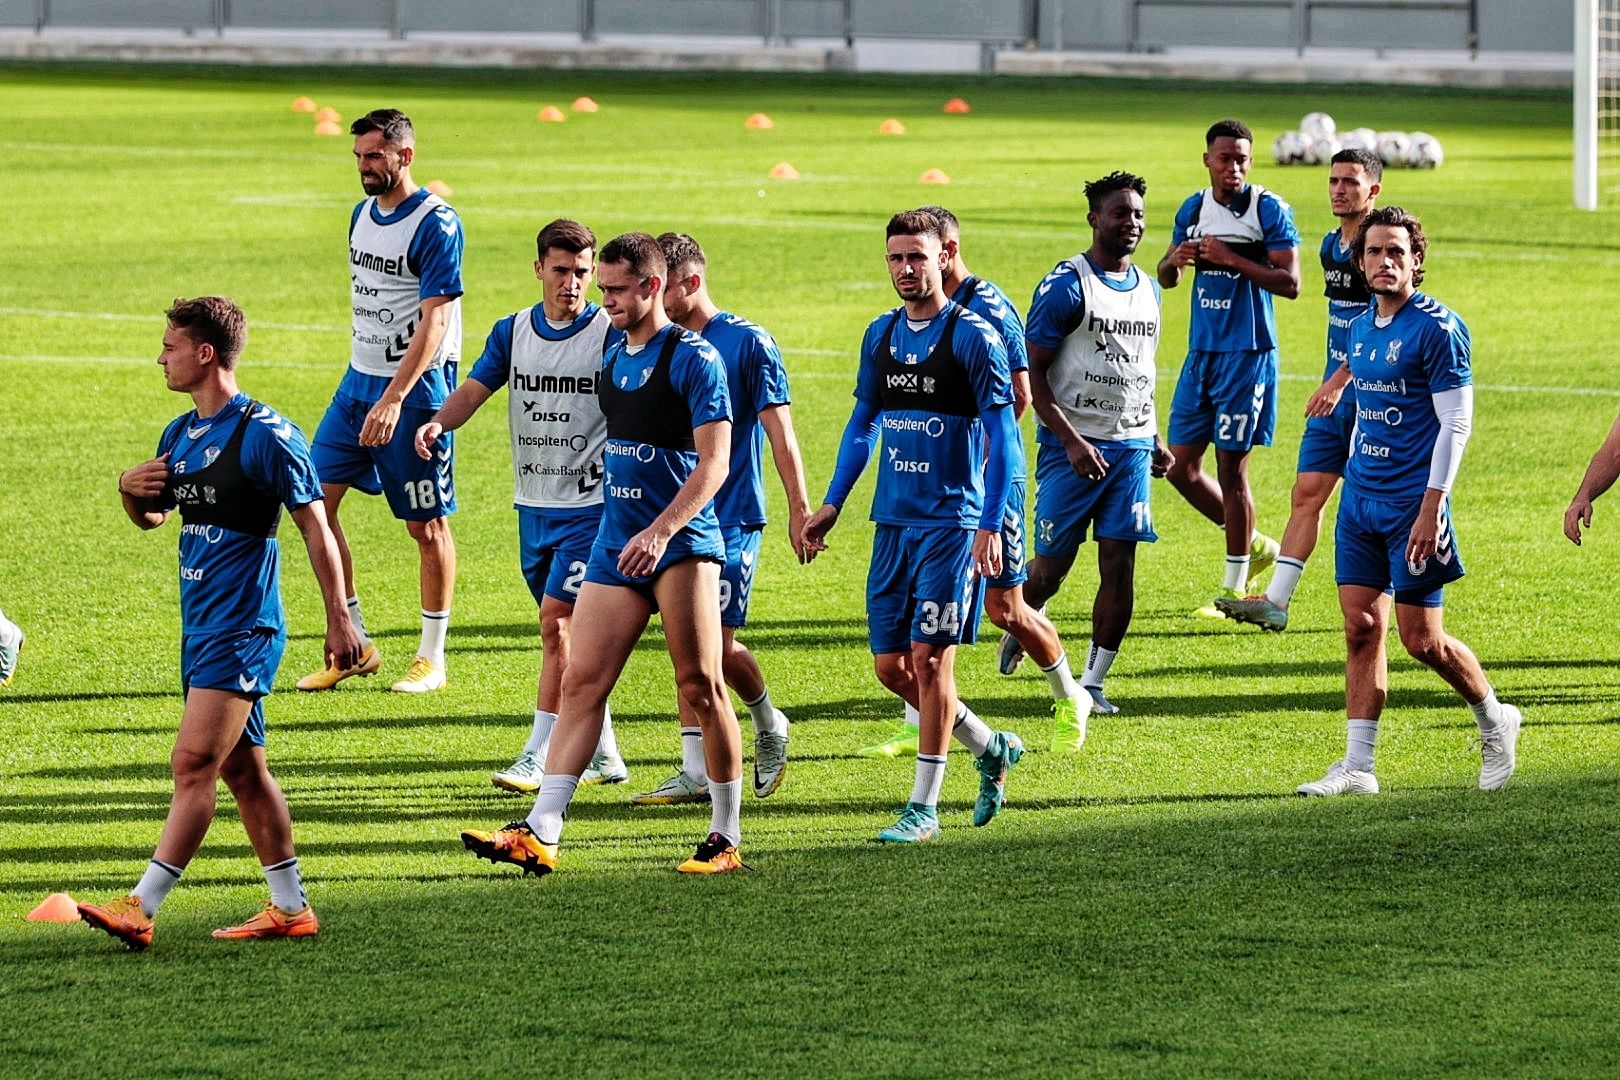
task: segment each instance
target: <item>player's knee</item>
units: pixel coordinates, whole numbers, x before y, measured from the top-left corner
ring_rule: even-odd
[[[199,784],[212,784],[220,772],[220,764],[212,755],[177,746],[172,750],[170,759],[171,773],[176,785]]]
[[[677,679],[678,692],[684,705],[698,716],[703,717],[713,712],[725,691],[721,681],[709,673],[700,670],[680,673]]]
[[[1333,483],[1324,485],[1301,478],[1294,486],[1291,493],[1291,509],[1294,515],[1320,515],[1333,490]]]
[[[1402,644],[1410,657],[1428,667],[1435,668],[1444,666],[1447,660],[1449,643],[1445,635],[1434,633],[1425,629],[1409,631],[1403,630],[1401,634]]]
[[[876,654],[874,661],[874,668],[877,679],[887,689],[897,694],[901,694],[911,682],[911,674],[904,654],[896,653]]]
[[[940,682],[946,670],[943,655],[932,646],[914,647],[911,657],[912,667],[916,679],[920,686],[934,686]]]
[[[1002,630],[1009,630],[1018,620],[1018,606],[1013,603],[1011,590],[1003,589],[989,589],[985,591],[984,604],[984,612],[993,625]]]
[[[1344,624],[1347,643],[1350,649],[1354,651],[1375,647],[1384,631],[1374,612],[1357,610],[1346,612]]]
[[[1179,488],[1198,483],[1203,475],[1201,462],[1194,460],[1185,461],[1177,459],[1166,472],[1166,477],[1171,484]]]
[[[448,519],[442,517],[423,521],[407,521],[406,526],[409,534],[420,545],[426,548],[435,548],[446,547],[452,542]]]

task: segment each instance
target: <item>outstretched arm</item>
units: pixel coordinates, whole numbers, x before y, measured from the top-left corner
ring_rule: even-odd
[[[1593,515],[1592,503],[1612,487],[1620,475],[1620,418],[1618,416],[1607,437],[1591,460],[1575,495],[1565,514],[1564,533],[1577,547],[1582,543],[1581,533],[1582,527],[1590,529]]]
[[[415,434],[414,447],[417,454],[424,460],[430,460],[432,456],[431,444],[443,433],[456,430],[462,426],[493,393],[491,389],[475,379],[469,378],[456,388],[430,421],[419,428]]]
[[[843,505],[867,464],[875,448],[879,435],[881,408],[879,404],[858,399],[842,435],[834,473],[821,507],[808,518],[802,531],[802,547],[808,560],[827,547],[825,537],[836,522]]]

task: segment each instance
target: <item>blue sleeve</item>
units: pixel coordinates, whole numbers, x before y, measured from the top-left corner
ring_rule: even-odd
[[[751,373],[753,385],[749,387],[751,403],[756,414],[768,408],[790,403],[788,379],[780,352],[773,338],[762,330],[755,330],[750,335],[750,346],[751,360],[746,369]]]
[[[968,371],[980,413],[985,414],[998,407],[1011,404],[1013,399],[1007,353],[999,336],[988,324],[976,318],[964,318],[958,322],[953,346],[957,361]]]
[[[351,220],[349,228],[349,233],[351,237],[361,212],[365,205],[365,201],[363,200],[356,204],[351,214]]]
[[[1062,264],[1043,279],[1032,295],[1025,335],[1029,343],[1046,348],[1056,349],[1061,347],[1070,327],[1075,325],[1084,315],[1084,302],[1078,276],[1068,264]]]
[[[691,411],[694,430],[715,421],[732,419],[729,394],[724,362],[713,346],[692,334],[676,350],[671,362],[671,383],[685,398]],[[649,342],[649,348],[659,347]]]
[[[512,341],[517,315],[510,315],[496,322],[486,340],[483,352],[473,366],[470,377],[493,391],[499,390],[509,383]]]
[[[988,436],[988,455],[984,477],[985,498],[978,528],[987,531],[1000,531],[1004,511],[1014,472],[1013,455],[1016,448],[1021,448],[1013,408],[1001,406],[982,414]]]
[[[862,342],[854,396],[860,401],[880,406],[882,402],[882,387],[876,360],[876,352],[882,341],[883,331],[892,316],[881,316],[869,325]]]
[[[447,206],[440,206],[424,219],[412,240],[407,258],[408,265],[414,268],[420,279],[419,300],[442,296],[458,297],[463,294],[461,271],[464,237],[460,218]]]
[[[1436,320],[1424,344],[1424,365],[1431,393],[1443,391],[1471,385],[1471,341],[1469,332],[1460,318],[1449,312],[1443,321]]]
[[[1025,342],[1025,328],[1018,312],[1009,299],[997,289],[992,289],[994,303],[988,313],[980,312],[981,317],[986,319],[999,333],[1004,343],[1011,372],[1025,371],[1029,367]]]
[[[878,403],[858,399],[852,411],[841,438],[834,471],[823,502],[841,509],[870,459],[878,441],[882,409]]]
[[[1272,192],[1267,191],[1262,198],[1259,210],[1259,217],[1267,250],[1283,250],[1300,247],[1301,239],[1294,222],[1291,206]]]
[[[323,494],[305,437],[297,426],[262,403],[254,409],[246,422],[250,425],[242,443],[242,461],[244,472],[290,510],[321,501]]]
[[[1178,210],[1174,219],[1172,238],[1172,245],[1178,245],[1188,239],[1188,233],[1193,223],[1193,214],[1195,209],[1202,200],[1202,192],[1197,192],[1186,200]]]

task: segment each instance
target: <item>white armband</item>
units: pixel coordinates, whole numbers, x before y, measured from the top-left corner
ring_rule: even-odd
[[[1455,480],[1471,430],[1473,403],[1472,386],[1464,386],[1433,393],[1433,404],[1440,426],[1431,461],[1428,488],[1449,493]]]

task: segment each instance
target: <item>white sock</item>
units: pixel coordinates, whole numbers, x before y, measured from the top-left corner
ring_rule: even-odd
[[[780,736],[788,734],[785,719],[778,720],[779,714],[770,699],[769,692],[767,687],[755,701],[744,703],[751,716],[753,728],[756,734],[767,733]]]
[[[1501,719],[1501,707],[1493,689],[1488,691],[1486,697],[1478,703],[1474,703],[1469,706],[1474,715],[1479,730],[1482,736],[1494,734]]]
[[[430,611],[422,609],[422,631],[418,654],[425,657],[440,667],[444,667],[444,647],[450,619],[450,610]]]
[[[1065,650],[1051,667],[1042,669],[1048,679],[1054,700],[1075,700],[1083,693],[1081,687],[1074,681]]]
[[[953,737],[960,742],[976,757],[982,756],[987,750],[994,733],[965,703],[959,703],[958,710],[952,733]]]
[[[910,799],[910,803],[932,810],[936,808],[946,767],[946,757],[942,755],[937,756],[918,754],[916,761],[916,769],[913,790]]]
[[[1374,770],[1374,749],[1378,724],[1378,720],[1359,718],[1349,718],[1347,724],[1347,749],[1345,759],[1350,768],[1370,772]]]
[[[1088,646],[1086,663],[1081,680],[1085,687],[1095,687],[1100,690],[1111,666],[1117,656],[1117,650],[1109,650],[1090,642]]]
[[[604,703],[603,723],[597,747],[597,753],[601,754],[607,763],[617,765],[622,763],[614,730],[612,724],[610,708]]]
[[[132,893],[141,900],[142,910],[148,918],[153,917],[162,903],[181,876],[183,868],[164,863],[154,858],[150,862],[145,872]]]
[[[298,860],[295,856],[282,862],[262,868],[270,890],[271,902],[282,911],[291,914],[302,910],[309,904],[302,884]]]
[[[543,844],[556,845],[560,840],[565,814],[579,784],[579,776],[545,773],[533,807],[525,820],[537,839]]]
[[[543,763],[552,731],[557,719],[557,714],[537,708],[534,712],[533,726],[523,752],[527,754],[535,754]]]
[[[680,728],[682,755],[682,771],[697,784],[704,784],[708,782],[701,729],[696,727],[688,728]]]
[[[740,827],[739,823],[742,786],[742,780],[740,776],[732,781],[724,782],[710,781],[708,787],[711,799],[711,832],[718,833],[735,846],[740,842]]]
[[[908,702],[905,707],[904,724],[914,729],[920,729],[920,713],[916,706],[910,705]]]
[[[1225,577],[1223,581],[1223,589],[1241,592],[1245,589],[1249,570],[1250,559],[1247,555],[1236,557],[1228,555],[1225,561]]]
[[[1279,556],[1276,561],[1272,577],[1265,591],[1265,595],[1270,602],[1279,607],[1287,607],[1302,575],[1305,565],[1303,561],[1290,556]]]
[[[363,643],[370,640],[366,632],[361,611],[360,599],[356,596],[350,596],[346,601],[351,624]]]

